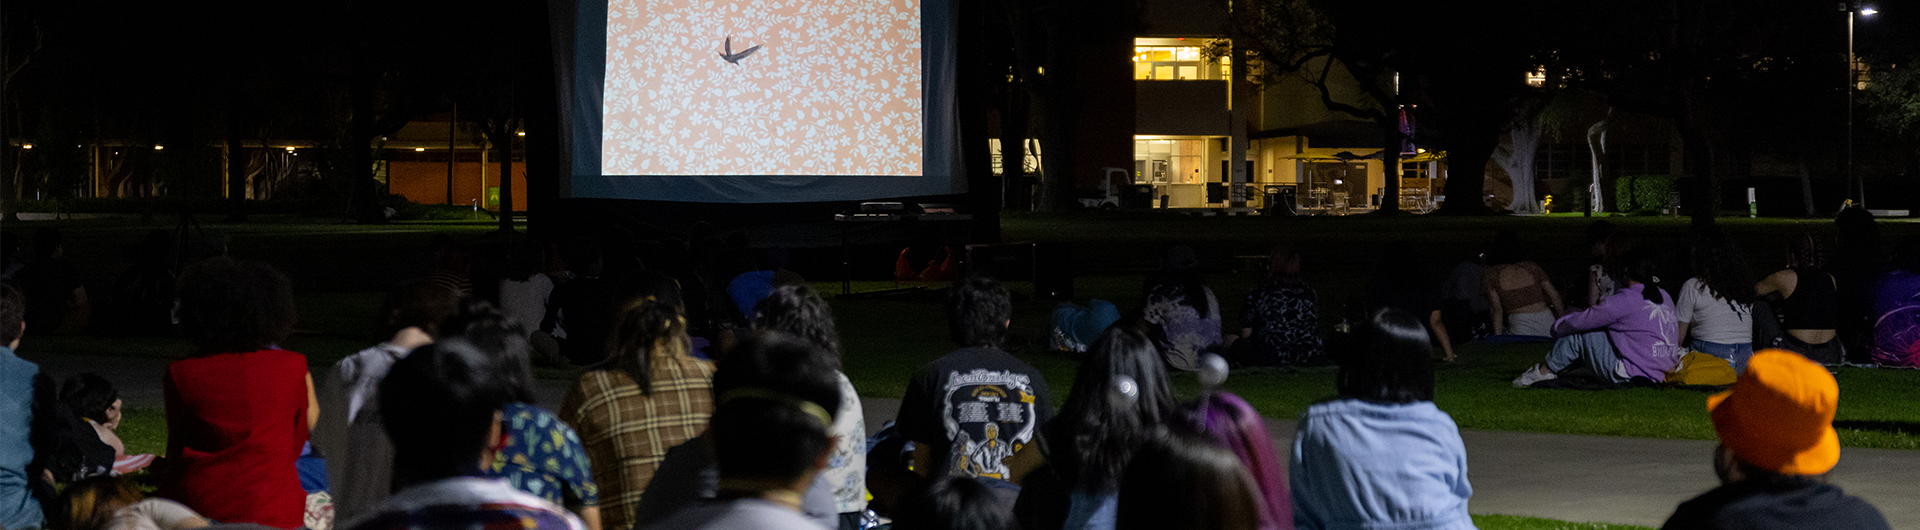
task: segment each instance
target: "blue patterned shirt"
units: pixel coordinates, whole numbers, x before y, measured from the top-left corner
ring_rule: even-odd
[[[551,412],[526,403],[513,403],[504,408],[502,421],[507,443],[484,472],[490,476],[503,478],[516,489],[541,497],[557,505],[578,504],[583,507],[594,507],[599,505],[599,489],[593,481],[590,462],[575,431]]]

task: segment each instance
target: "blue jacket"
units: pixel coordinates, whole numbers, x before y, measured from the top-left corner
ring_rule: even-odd
[[[16,356],[10,348],[0,345],[0,527],[11,529],[37,528],[43,525],[43,516],[40,504],[32,495],[27,469],[34,457],[30,436],[33,419],[34,382],[40,371],[37,365]]]
[[[1429,401],[1387,406],[1349,398],[1310,406],[1300,421],[1290,457],[1289,470],[1295,524],[1297,529],[1474,529],[1466,507],[1473,490],[1468,480],[1464,445],[1453,420]]]

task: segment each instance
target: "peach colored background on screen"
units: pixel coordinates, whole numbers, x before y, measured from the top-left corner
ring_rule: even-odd
[[[609,4],[601,174],[617,175],[922,175],[922,89],[919,0],[611,0]],[[760,44],[764,48],[732,65],[719,56],[729,35],[736,53]]]

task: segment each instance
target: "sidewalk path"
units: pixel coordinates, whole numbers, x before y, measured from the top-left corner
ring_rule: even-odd
[[[1679,503],[1717,485],[1710,462],[1714,441],[1676,440],[1471,430],[1461,432],[1469,453],[1469,476],[1475,491],[1469,507],[1473,513],[1529,516],[1579,522],[1601,522],[1658,527]],[[1895,528],[1920,528],[1920,490],[1912,478],[1920,475],[1920,451],[1846,448],[1831,478],[1834,483],[1874,504]],[[59,379],[83,371],[94,371],[116,383],[128,407],[162,407],[160,378],[167,361],[158,359],[55,356],[33,356],[29,349],[25,356]],[[896,417],[899,399],[862,398],[870,432]],[[536,380],[536,390],[541,406],[557,407],[565,395],[567,381]],[[1294,421],[1269,418],[1268,427],[1283,456],[1288,451],[1294,431]]]

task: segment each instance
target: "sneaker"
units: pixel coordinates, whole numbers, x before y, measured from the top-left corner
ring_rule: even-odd
[[[1519,388],[1528,387],[1536,383],[1557,378],[1557,375],[1550,373],[1542,374],[1540,370],[1541,366],[1537,364],[1529,368],[1513,381],[1514,387]]]

